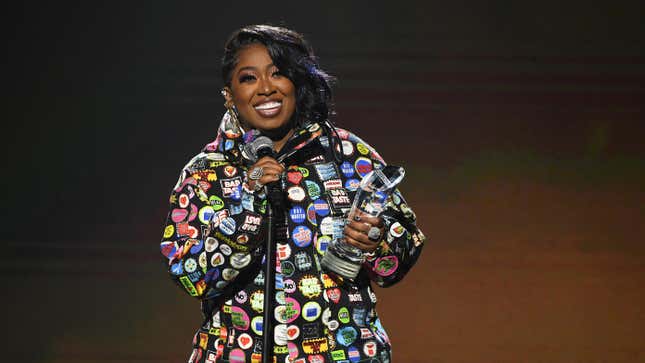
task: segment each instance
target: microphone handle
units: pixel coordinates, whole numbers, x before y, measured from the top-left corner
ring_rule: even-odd
[[[268,199],[274,212],[284,211],[284,198],[282,182],[281,180],[269,182],[265,185]],[[259,159],[263,157],[268,156],[275,159],[275,153],[271,148],[267,147],[262,147],[257,152],[257,158]]]

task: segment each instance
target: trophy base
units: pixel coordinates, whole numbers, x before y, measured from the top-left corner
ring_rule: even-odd
[[[322,258],[321,264],[326,270],[346,279],[353,280],[357,277],[361,267],[361,263],[350,262],[336,256],[332,252],[328,250],[326,254]]]

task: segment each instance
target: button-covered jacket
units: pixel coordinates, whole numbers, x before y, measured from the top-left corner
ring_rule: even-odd
[[[321,268],[320,261],[338,228],[342,227],[361,177],[385,164],[382,158],[366,143],[350,132],[324,124],[312,123],[296,132],[276,157],[287,166],[283,181],[286,204],[284,225],[274,227],[278,232],[277,245],[274,354],[279,362],[390,362],[390,342],[375,310],[377,299],[370,282],[386,288],[402,279],[419,257],[425,238],[415,223],[415,215],[397,189],[387,201],[383,216],[386,232],[375,254],[369,256],[355,281],[344,281]],[[163,235],[161,248],[171,276],[185,292],[201,300],[205,321],[195,335],[190,362],[261,362],[262,349],[264,243],[266,239],[266,197],[262,191],[254,192],[246,184],[247,170],[252,164],[244,148],[257,134],[251,131],[241,135],[226,128],[226,115],[215,140],[209,144],[184,167],[170,197],[170,208]]]

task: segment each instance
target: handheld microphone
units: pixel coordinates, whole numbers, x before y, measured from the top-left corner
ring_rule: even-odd
[[[274,157],[273,142],[271,139],[265,136],[259,136],[252,142],[248,146],[250,154],[254,157],[254,162],[263,157],[267,156]]]
[[[281,234],[286,235],[285,216],[286,203],[281,182],[282,180],[266,183],[265,188],[270,207],[267,213],[267,236],[265,250],[266,262],[264,268],[264,290],[263,317],[262,362],[267,363],[272,361],[270,357],[272,356],[274,339],[273,340],[275,323],[273,314],[275,303],[275,294],[276,244],[275,240],[280,231],[282,225],[284,232]],[[252,142],[246,145],[245,150],[248,157],[255,163],[259,159],[266,156],[275,158],[275,154],[272,140],[265,136],[259,136]]]
[[[275,154],[273,147],[273,141],[269,138],[265,136],[259,136],[252,142],[246,145],[248,153],[252,158],[253,162],[255,162],[261,158],[267,156],[274,158]],[[285,203],[284,202],[284,197],[282,184],[280,180],[270,182],[265,185],[268,199],[271,204],[272,210],[277,211],[284,210]]]

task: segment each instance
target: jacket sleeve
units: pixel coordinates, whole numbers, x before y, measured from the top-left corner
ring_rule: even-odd
[[[392,195],[388,198],[385,209],[381,215],[385,225],[385,232],[383,238],[375,252],[368,255],[365,264],[366,269],[371,280],[375,281],[380,287],[388,287],[401,280],[414,265],[420,254],[426,238],[416,224],[416,217],[414,213],[409,207],[399,190],[395,189]]]
[[[230,164],[219,153],[201,153],[192,159],[182,171],[178,181],[170,195],[170,206],[161,243],[161,252],[165,256],[169,273],[172,279],[190,295],[202,299],[220,298],[228,293],[231,287],[241,282],[235,280],[252,278],[249,272],[262,255],[265,199],[263,195],[254,193],[246,188],[244,183],[245,173],[243,169]]]
[[[387,198],[384,210],[381,214],[385,225],[385,233],[376,251],[369,253],[363,267],[369,278],[382,287],[388,287],[400,281],[414,265],[420,254],[426,238],[416,224],[416,215],[408,205],[398,188]],[[361,139],[352,134],[349,138],[363,154],[371,161],[372,167],[376,169],[384,167],[386,163],[375,150]]]

